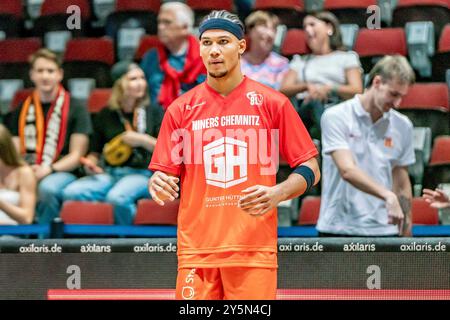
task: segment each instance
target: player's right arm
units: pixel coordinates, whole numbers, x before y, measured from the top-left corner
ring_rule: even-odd
[[[149,181],[149,192],[153,200],[159,205],[163,206],[167,200],[174,201],[179,195],[179,188],[177,184],[179,182],[179,178],[169,173],[165,173],[161,171],[156,171],[151,177]]]

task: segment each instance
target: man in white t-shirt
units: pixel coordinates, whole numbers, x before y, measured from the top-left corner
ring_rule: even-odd
[[[409,87],[415,80],[414,72],[403,56],[386,56],[376,64],[370,73],[367,87],[364,93],[326,110],[321,120],[322,133],[323,175],[323,185],[320,215],[317,226],[320,236],[411,236],[411,206],[412,192],[407,167],[415,162],[413,146],[413,125],[407,117],[394,110],[400,104],[401,100],[407,93]]]

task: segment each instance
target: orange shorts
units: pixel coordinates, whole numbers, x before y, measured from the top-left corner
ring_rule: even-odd
[[[273,300],[276,298],[277,280],[277,268],[235,267],[224,267],[222,268],[197,268],[179,269],[177,278],[176,291],[176,299],[181,300],[260,300]]]

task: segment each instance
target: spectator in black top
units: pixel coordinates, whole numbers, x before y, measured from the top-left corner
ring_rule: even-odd
[[[30,57],[30,77],[35,86],[33,93],[27,98],[23,104],[8,115],[6,123],[13,136],[14,143],[27,163],[31,165],[36,177],[39,182],[38,191],[37,222],[42,223],[48,223],[59,214],[62,198],[62,192],[66,186],[77,179],[76,171],[80,166],[80,159],[87,152],[89,143],[89,135],[93,131],[89,115],[86,108],[71,103],[69,93],[62,87],[63,72],[60,61],[56,54],[47,49],[40,49]]]
[[[147,84],[143,70],[136,64],[132,63],[127,66],[124,74],[115,82],[108,107],[99,112],[93,119],[94,127],[94,134],[91,141],[90,152],[87,158],[83,160],[85,169],[90,175],[79,180],[64,190],[64,200],[98,201],[105,201],[114,205],[115,223],[123,225],[132,224],[135,212],[137,200],[150,197],[147,188],[147,182],[152,173],[147,169],[152,151],[156,143],[157,125],[153,121],[153,117],[149,103]]]

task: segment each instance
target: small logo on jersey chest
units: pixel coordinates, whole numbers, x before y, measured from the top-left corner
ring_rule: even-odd
[[[186,110],[193,110],[195,108],[200,107],[206,104],[206,101],[203,101],[203,102],[191,105],[187,104],[185,106]]]
[[[262,94],[260,94],[254,91],[253,91],[246,93],[246,97],[249,99],[251,107],[252,106],[261,106],[263,102],[263,98]]]

